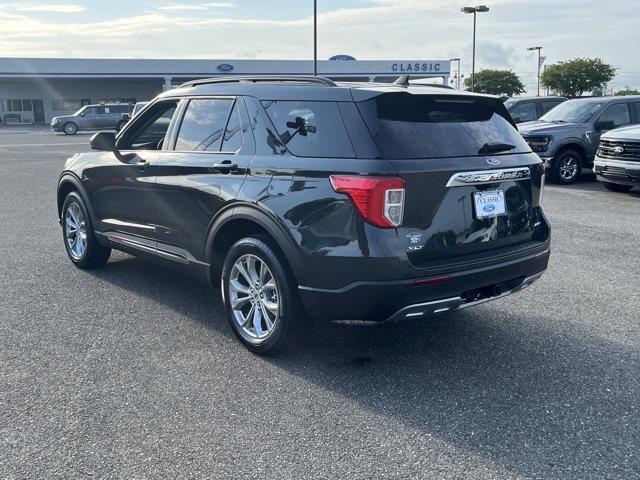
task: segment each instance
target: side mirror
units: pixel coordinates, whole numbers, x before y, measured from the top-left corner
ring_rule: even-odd
[[[597,131],[601,131],[610,130],[614,128],[615,126],[614,121],[597,121],[594,125],[594,129]]]
[[[86,115],[85,111],[84,113],[83,111],[80,115],[80,116],[85,117]]]
[[[287,127],[292,129],[296,129],[298,133],[302,136],[306,136],[307,134],[307,127],[306,123],[304,119],[298,116],[294,119],[296,120],[292,122],[290,121],[286,122]]]
[[[107,151],[112,152],[116,151],[116,140],[114,132],[99,132],[92,136],[90,140],[90,145],[92,150],[101,151]]]

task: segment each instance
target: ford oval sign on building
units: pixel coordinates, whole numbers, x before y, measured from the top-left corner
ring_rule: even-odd
[[[217,67],[217,70],[221,72],[229,72],[233,71],[234,67],[233,65],[225,63],[221,64],[220,63]]]
[[[356,61],[355,57],[349,55],[343,54],[338,54],[340,55],[335,55],[329,58],[329,61]]]

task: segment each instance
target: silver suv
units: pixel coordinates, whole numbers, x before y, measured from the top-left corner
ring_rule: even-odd
[[[58,132],[63,132],[68,135],[73,135],[82,130],[114,130],[119,131],[128,121],[131,117],[131,112],[134,106],[130,104],[100,104],[98,105],[88,105],[83,107],[72,115],[54,117],[51,122],[51,129]]]

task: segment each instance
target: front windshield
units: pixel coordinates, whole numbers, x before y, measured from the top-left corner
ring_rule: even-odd
[[[575,100],[570,100],[559,105],[540,118],[540,120],[545,122],[576,123],[586,123],[592,118],[595,113],[602,109],[603,103],[600,102]]]

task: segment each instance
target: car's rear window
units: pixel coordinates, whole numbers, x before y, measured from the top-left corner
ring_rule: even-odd
[[[293,155],[305,157],[312,157],[355,158],[355,154],[347,133],[345,125],[336,102],[324,101],[262,101],[262,104],[274,125],[282,142]]]
[[[530,148],[515,129],[497,110],[505,107],[492,99],[449,96],[415,95],[407,93],[391,93],[380,95],[372,99],[356,103],[375,141],[383,156],[391,159],[475,156],[485,144],[502,143],[513,145],[514,149],[502,153],[530,152]]]

